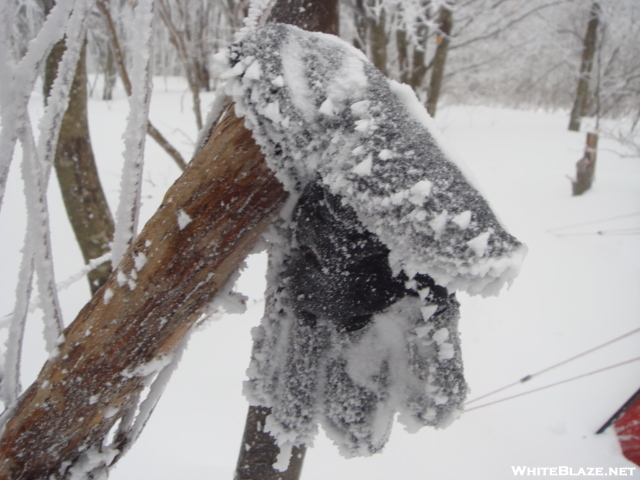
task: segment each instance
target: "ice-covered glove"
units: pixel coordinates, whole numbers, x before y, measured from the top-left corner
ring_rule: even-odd
[[[334,37],[282,25],[269,25],[253,30],[217,57],[229,96],[264,153],[267,162],[290,193],[290,202],[271,232],[268,302],[262,325],[254,330],[254,348],[246,391],[252,402],[272,408],[266,427],[282,446],[311,442],[320,424],[347,455],[366,455],[379,450],[386,441],[394,415],[411,430],[427,425],[444,427],[459,414],[466,393],[457,328],[458,304],[451,292],[462,289],[472,294],[495,294],[517,274],[526,249],[500,225],[484,198],[470,183],[462,165],[446,149],[430,118],[409,87],[387,79],[356,49]]]

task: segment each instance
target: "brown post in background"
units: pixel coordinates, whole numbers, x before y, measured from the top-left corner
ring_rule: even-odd
[[[572,181],[573,195],[580,195],[590,188],[594,179],[597,152],[598,134],[590,131],[587,135],[585,152],[583,158],[577,162],[576,166],[577,172],[576,180]]]
[[[250,406],[248,413],[237,466],[235,474],[235,480],[296,480],[300,478],[306,447],[302,445],[292,449],[288,467],[286,471],[280,472],[272,467],[275,462],[279,453],[279,448],[271,435],[263,430],[266,418],[270,412],[269,408],[254,406]],[[267,23],[284,23],[294,25],[309,31],[316,31],[338,35],[339,21],[339,0],[278,0],[272,9]]]
[[[583,42],[583,47],[581,64],[575,100],[571,111],[569,127],[569,131],[579,131],[582,117],[583,116],[588,103],[589,86],[591,74],[597,43],[597,33],[601,11],[599,3],[596,0],[592,5],[586,32]]]

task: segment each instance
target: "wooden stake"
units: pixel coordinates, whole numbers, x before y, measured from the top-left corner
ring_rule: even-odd
[[[585,153],[582,159],[578,161],[576,165],[577,173],[576,180],[572,180],[573,195],[580,195],[589,189],[590,189],[594,179],[597,152],[598,134],[596,133],[591,132],[587,133]]]

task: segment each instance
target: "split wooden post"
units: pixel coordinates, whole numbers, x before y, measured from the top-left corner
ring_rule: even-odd
[[[0,443],[0,480],[17,479],[63,478],[65,466],[75,463],[81,454],[92,446],[100,446],[112,428],[134,404],[152,367],[168,359],[178,344],[250,250],[288,196],[266,163],[251,134],[229,108],[206,143],[165,196],[163,203],[128,250],[117,269],[66,330],[55,353],[44,366],[37,379],[24,393],[10,412]]]

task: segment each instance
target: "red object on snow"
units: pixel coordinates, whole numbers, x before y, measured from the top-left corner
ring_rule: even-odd
[[[632,404],[627,408],[622,416],[615,422],[614,427],[621,445],[624,456],[629,460],[640,466],[640,396],[638,396]]]

